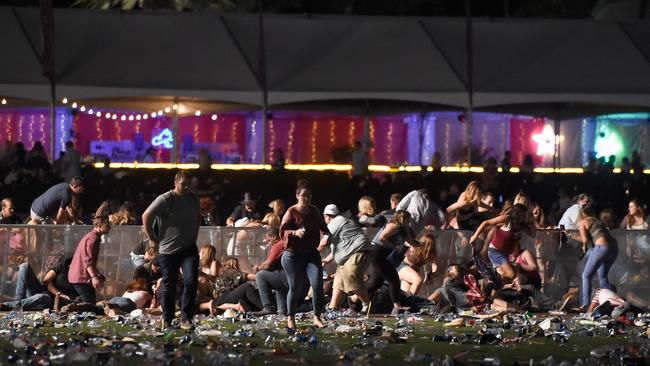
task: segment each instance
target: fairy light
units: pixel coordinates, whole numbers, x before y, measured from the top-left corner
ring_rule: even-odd
[[[117,120],[118,117],[117,114],[114,114],[110,117],[114,120]]]
[[[292,157],[293,157],[294,134],[295,130],[295,122],[290,120],[290,124],[288,136],[287,155],[286,163],[293,163]]]
[[[149,116],[146,112],[145,114],[142,115],[142,119],[144,120],[148,120]]]
[[[195,111],[195,116],[197,116],[197,117],[201,115],[201,111],[200,110],[196,110],[198,111]]]
[[[276,140],[276,135],[274,127],[274,123],[272,119],[269,122],[268,126],[269,130],[270,141],[268,148],[268,152],[267,156],[271,157],[275,148]]]
[[[107,119],[111,118],[111,114],[107,112],[105,115],[106,120]]]
[[[166,107],[165,109],[164,107],[164,112],[166,113],[170,113],[171,111],[170,107]],[[160,112],[159,113],[160,115]]]
[[[85,112],[86,111],[86,107],[82,105],[80,108],[81,113],[82,112]]]
[[[375,141],[375,125],[374,121],[370,120],[369,123],[369,133],[370,141]],[[373,147],[370,148],[370,159],[371,161],[375,160],[375,148],[373,144]]]
[[[134,120],[134,116],[133,115],[129,115],[128,119],[129,121],[133,121]]]
[[[91,115],[95,114],[94,113],[93,109],[92,108],[88,110],[88,114]]]
[[[198,143],[199,141],[199,124],[197,123],[194,124],[193,133],[193,137],[194,143]]]
[[[185,106],[181,104],[181,105],[178,106],[178,110],[180,113],[184,113],[186,111],[186,107]]]
[[[120,118],[121,121],[126,121],[126,116],[124,115],[123,114]]]
[[[101,112],[97,111],[99,112],[96,112],[96,117],[99,117],[97,118],[101,117]]]
[[[142,115],[137,114],[139,115],[136,115],[135,119],[136,121],[140,121],[142,117],[140,116]]]
[[[40,114],[39,125],[40,125],[39,134],[39,139],[43,141],[45,145],[46,144],[49,145],[48,142],[48,141],[45,137],[45,116],[44,114]]]
[[[312,120],[311,137],[311,159],[312,163],[316,163],[316,139],[318,127],[318,123],[315,119],[313,122]]]
[[[163,112],[164,111],[161,110],[157,111],[157,115],[162,116]]]
[[[59,113],[60,121],[60,126],[59,124],[60,131],[59,136],[60,134],[60,142],[59,142],[62,149],[65,145],[65,125],[66,115],[65,113],[61,113],[60,115]],[[99,125],[97,125],[98,130],[99,129]],[[55,158],[54,156],[53,159]]]
[[[116,139],[117,141],[121,141],[122,140],[121,135],[121,123],[120,123],[117,121],[116,120],[114,126],[116,133]]]
[[[394,161],[393,156],[394,130],[394,125],[393,121],[390,121],[389,123],[387,135],[387,150],[388,162],[389,164],[393,162]],[[373,140],[374,142],[374,137]]]
[[[79,105],[75,102],[73,102],[71,106],[73,108],[77,108],[78,106]]]
[[[219,124],[216,124],[216,123],[212,125],[212,142],[215,143],[217,142],[217,138],[219,129]]]
[[[4,97],[1,101],[2,106],[3,105],[6,105],[7,103],[7,101]]]
[[[18,141],[22,141],[23,139],[23,130],[24,116],[21,114],[18,121]]]
[[[34,113],[30,115],[30,120],[28,129],[28,139],[29,145],[33,147],[33,130],[35,119]]]
[[[217,120],[217,115],[215,114],[214,113],[211,117],[212,120],[215,121]]]
[[[231,128],[231,143],[233,143],[233,144],[237,142],[237,130],[239,122],[240,121],[234,121]]]
[[[356,126],[355,121],[351,121],[349,122],[348,137],[348,143],[350,147],[353,147],[355,142],[355,132]]]
[[[329,138],[330,148],[333,148],[335,145],[335,131],[336,125],[334,120],[330,120],[329,125]],[[330,163],[333,163],[333,159],[332,154],[328,154],[330,155],[330,160],[329,158]]]
[[[151,113],[151,118],[155,118],[157,114],[158,113],[155,112]]]
[[[445,121],[444,138],[444,153],[445,159],[444,163],[447,164],[451,161],[450,156],[450,150],[449,143],[451,128],[449,121]]]
[[[257,141],[256,137],[257,121],[255,120],[253,120],[251,128],[251,136],[253,141]],[[254,163],[256,160],[257,152],[257,148],[254,148],[253,151],[251,159]]]
[[[67,104],[68,103],[68,99],[64,97],[62,100],[63,105],[64,104]]]
[[[173,104],[172,107],[173,110],[177,110],[178,108],[178,104]]]
[[[103,136],[101,126],[102,119],[99,115],[98,118],[96,120],[96,130],[99,142],[103,140]],[[107,119],[110,118],[110,114],[108,112],[106,116]]]

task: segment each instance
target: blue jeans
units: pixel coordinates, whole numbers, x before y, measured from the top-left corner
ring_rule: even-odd
[[[182,267],[183,277],[183,291],[181,303],[181,308],[182,320],[190,320],[194,317],[198,279],[199,256],[197,246],[193,245],[179,253],[171,254],[159,254],[159,258],[162,277],[161,293],[162,297],[163,319],[170,324],[175,317],[176,291],[176,287],[178,283],[179,271]]]
[[[24,310],[42,310],[52,306],[53,300],[47,291],[47,289],[38,280],[34,272],[29,264],[23,262],[19,267],[14,301],[9,301],[4,303],[5,305],[15,309],[20,307]]]
[[[289,287],[287,277],[284,271],[280,270],[273,271],[261,270],[256,273],[256,282],[262,304],[264,309],[276,311],[282,315],[286,315],[287,311],[286,301]]]
[[[582,274],[581,299],[581,306],[585,308],[591,303],[591,279],[596,272],[597,272],[599,283],[599,287],[615,291],[615,287],[609,283],[607,276],[610,269],[618,255],[618,247],[616,241],[613,241],[606,245],[595,245],[590,254]]]
[[[312,291],[312,303],[315,316],[319,316],[322,312],[324,298],[323,289],[322,267],[320,254],[315,249],[310,253],[295,253],[291,251],[285,251],[281,258],[281,263],[287,276],[289,288],[287,296],[287,305],[288,315],[295,315],[298,301],[304,285],[305,274],[310,284]]]

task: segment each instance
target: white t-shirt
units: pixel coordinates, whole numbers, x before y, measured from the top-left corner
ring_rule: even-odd
[[[149,302],[151,298],[151,294],[149,292],[141,290],[137,290],[139,291],[129,292],[125,292],[122,296],[129,299],[135,303],[137,308],[140,309],[144,308],[145,305]]]

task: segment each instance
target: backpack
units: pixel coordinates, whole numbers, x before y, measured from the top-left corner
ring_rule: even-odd
[[[213,298],[217,299],[221,296],[226,294],[230,292],[236,288],[240,285],[245,282],[244,278],[242,273],[236,270],[227,268],[221,270],[215,282],[213,294]]]

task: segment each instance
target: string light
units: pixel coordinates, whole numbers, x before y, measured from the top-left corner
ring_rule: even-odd
[[[273,119],[269,120],[268,129],[269,127],[270,142],[268,148],[268,152],[267,156],[271,157],[275,148],[276,141],[276,137]]]
[[[64,104],[67,104],[68,103],[68,99],[64,97],[62,100],[63,105]]]
[[[316,163],[316,140],[318,125],[318,123],[315,119],[312,123],[311,136],[311,157],[312,163]]]
[[[3,105],[6,105],[7,103],[7,101],[4,97],[1,101],[2,106]]]
[[[82,112],[85,112],[86,111],[86,107],[82,105],[80,108],[81,113]]]
[[[101,112],[97,111],[99,112],[96,112],[96,117],[101,117]]]
[[[253,141],[256,141],[256,134],[257,122],[254,120],[253,120],[251,128],[251,136]],[[253,151],[251,159],[253,162],[256,161],[257,152],[257,148],[254,148]]]
[[[88,110],[88,114],[91,115],[95,114],[94,113],[93,109],[92,108]]]
[[[157,115],[157,114],[158,113],[154,112],[152,113],[151,114],[151,118],[155,118]]]
[[[31,114],[30,118],[29,127],[28,139],[29,145],[33,147],[33,132],[34,118],[35,118],[34,114]]]
[[[21,141],[22,141],[23,137],[23,128],[22,128],[24,121],[24,116],[21,114],[18,121],[18,140]]]
[[[375,125],[373,121],[371,119],[369,122],[369,133],[370,141],[375,141]],[[370,159],[373,160],[374,160],[375,156],[375,149],[374,145],[372,146],[370,150]]]
[[[111,114],[107,112],[105,115],[105,118],[109,119],[111,116]]]
[[[115,121],[116,139],[117,141],[121,141],[122,140],[121,135],[121,123],[120,123],[117,121]]]
[[[65,145],[65,140],[66,124],[65,120],[67,115],[64,113],[62,113],[58,116],[60,116],[60,145],[62,149]],[[97,128],[99,128],[99,124],[97,124]]]
[[[145,113],[145,114],[142,115],[142,118],[143,120],[147,120],[149,117],[149,115]]]
[[[157,113],[157,115],[162,115],[163,113],[162,109],[161,111],[160,109]]]
[[[288,136],[287,157],[287,163],[293,163],[292,156],[293,158],[294,131],[295,133],[295,122],[291,120],[290,124]]]
[[[114,114],[110,117],[114,120],[116,120],[118,118],[117,115],[118,114]]]
[[[129,121],[133,121],[134,120],[134,116],[133,115],[129,115],[128,119]]]
[[[173,110],[177,110],[178,108],[178,104],[173,104],[172,108]]]
[[[212,127],[213,128],[212,133],[212,142],[215,143],[217,142],[217,138],[219,129],[219,125],[217,124],[213,124]]]
[[[393,136],[394,132],[394,126],[393,121],[390,121],[389,123],[387,135],[387,148],[388,162],[390,165],[394,161],[393,154],[393,146],[394,140]],[[374,137],[373,140],[374,142]]]
[[[332,149],[335,145],[335,129],[336,125],[334,120],[330,120],[329,125],[329,134],[330,140],[329,138],[330,146]],[[333,162],[333,158],[332,154],[328,154],[330,155],[330,159],[329,160],[331,164]]]
[[[40,135],[39,139],[44,143],[44,145],[49,147],[49,139],[46,139],[45,136],[45,118],[44,114],[40,114],[40,121],[39,119],[40,125]],[[49,151],[49,148],[48,150],[45,151]]]
[[[444,134],[445,138],[444,139],[444,146],[445,164],[449,164],[450,160],[451,162],[450,156],[449,145],[450,133],[451,127],[449,121],[445,121],[445,127]]]
[[[96,121],[96,130],[98,134],[98,140],[101,141],[103,140],[102,130],[100,127],[101,118],[97,118]],[[110,118],[110,113],[109,115],[108,113],[106,118]],[[98,117],[100,117],[99,115]]]
[[[140,121],[142,117],[140,117],[142,116],[138,114],[137,116],[136,114],[135,120]]]
[[[179,111],[180,113],[184,113],[186,110],[185,106],[184,105],[180,105],[179,107]]]
[[[211,117],[212,120],[215,121],[217,120],[217,115],[215,114],[214,113]]]
[[[350,147],[353,147],[354,146],[355,138],[354,139],[356,125],[354,120],[349,122],[348,137],[348,143]]]
[[[200,110],[196,110],[198,111],[195,111],[195,116],[197,116],[197,117],[201,115],[201,111]]]
[[[78,106],[79,105],[75,102],[73,102],[71,106],[73,108],[77,108]]]
[[[120,118],[121,121],[125,121],[126,120],[126,116],[124,115],[123,114]]]
[[[166,113],[170,113],[171,110],[170,107],[166,107],[165,109],[164,107],[164,112]],[[160,115],[160,112],[159,113]]]

